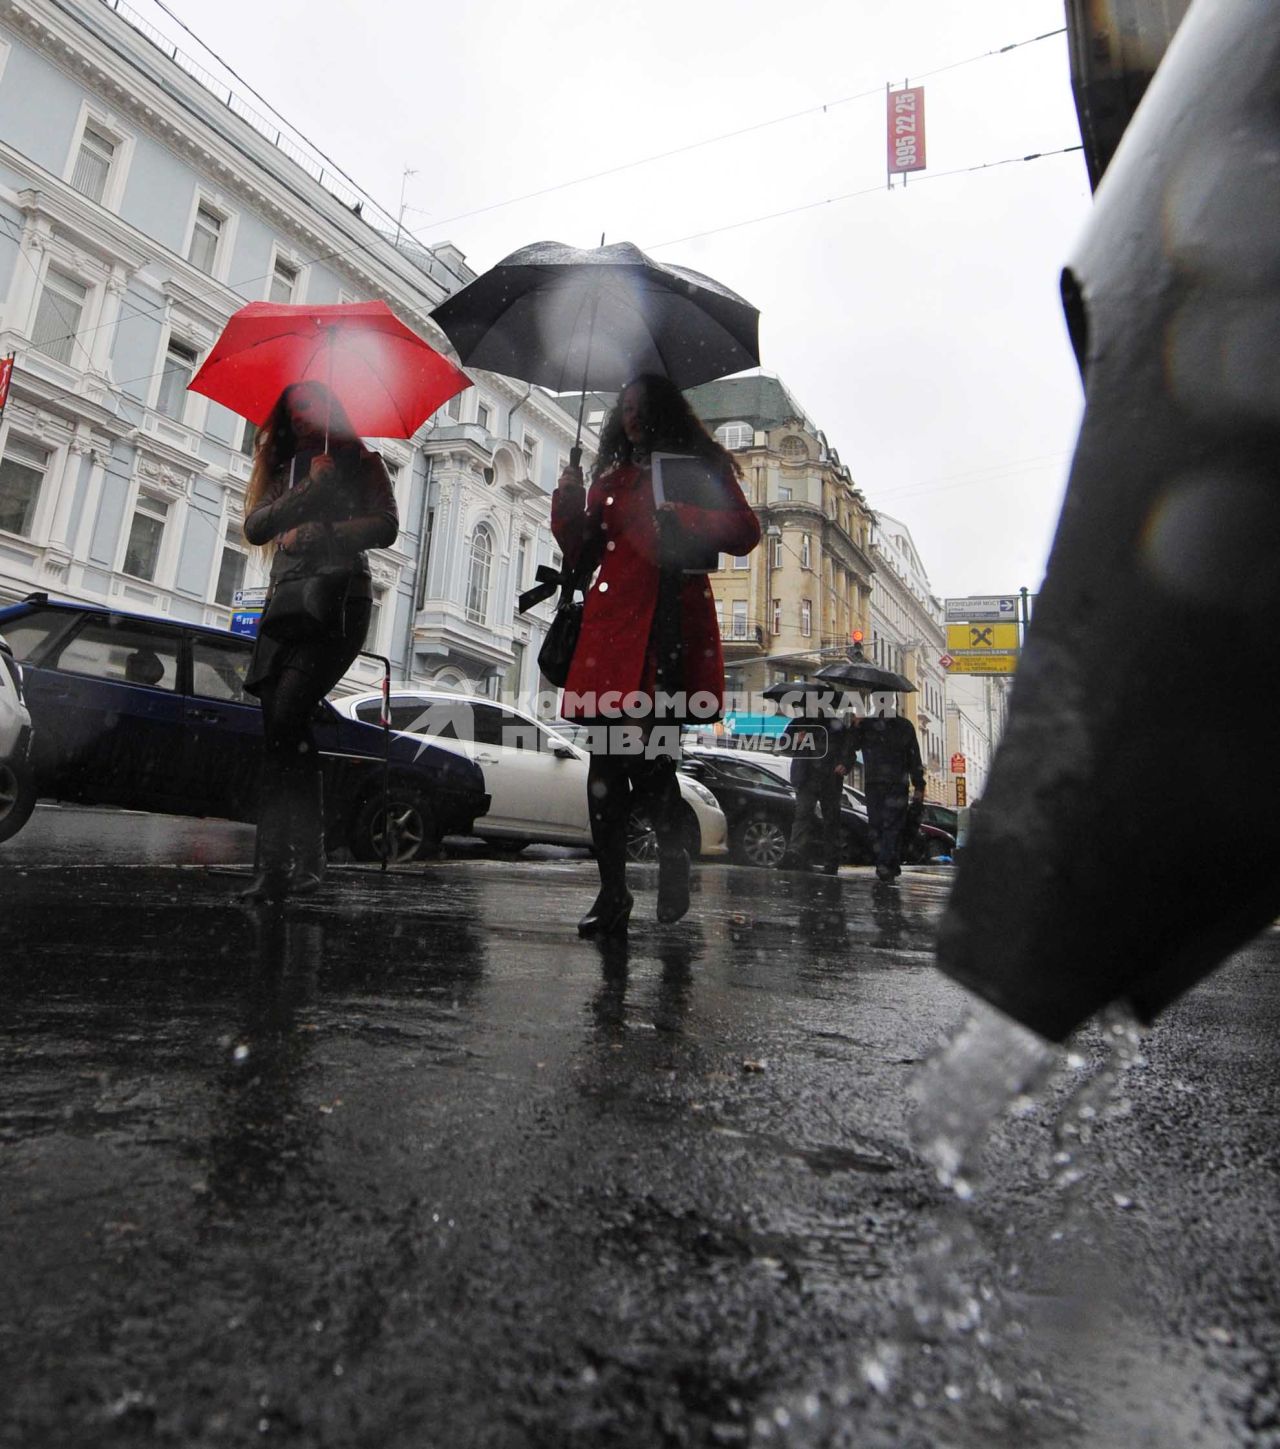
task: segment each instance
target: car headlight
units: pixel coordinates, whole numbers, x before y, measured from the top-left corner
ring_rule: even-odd
[[[714,794],[702,783],[686,777],[687,785],[704,804],[718,808],[718,802]]]

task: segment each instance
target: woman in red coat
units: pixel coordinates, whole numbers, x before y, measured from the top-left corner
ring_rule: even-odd
[[[590,823],[602,883],[597,899],[577,929],[585,936],[624,931],[634,902],[624,883],[626,830],[633,792],[653,823],[659,846],[658,920],[676,921],[688,910],[690,861],[680,831],[680,797],[676,777],[680,722],[718,719],[724,688],[723,663],[712,592],[705,572],[720,551],[741,557],[760,542],[760,526],[739,485],[739,470],[731,455],[710,437],[679,390],[665,378],[646,374],[627,385],[606,421],[589,493],[578,467],[566,467],[552,499],[552,528],[568,569],[598,577],[587,595],[582,626],[565,689],[563,717],[611,727],[594,730],[588,781]],[[708,484],[695,501],[655,503],[649,460],[654,451],[702,459]],[[645,747],[634,753],[638,733]]]

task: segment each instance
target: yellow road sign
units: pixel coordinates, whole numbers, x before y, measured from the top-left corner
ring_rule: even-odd
[[[989,653],[982,651],[965,654],[953,654],[952,662],[946,673],[951,675],[964,674],[1011,674],[1016,673],[1017,653]]]
[[[998,652],[1015,651],[1019,648],[1018,625],[1012,622],[971,623],[951,623],[946,626],[947,650],[951,654],[980,650]]]

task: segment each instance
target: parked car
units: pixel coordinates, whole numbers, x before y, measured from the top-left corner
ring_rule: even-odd
[[[21,667],[34,731],[30,759],[37,797],[176,814],[254,821],[257,811],[262,728],[259,704],[242,690],[253,641],[218,629],[111,610],[100,606],[54,601],[37,593],[0,611],[0,627]],[[415,859],[447,833],[468,833],[489,805],[479,767],[449,751],[404,739],[342,715],[325,702],[317,708],[313,728],[324,771],[327,838],[330,846],[347,845],[358,860],[380,859],[386,836],[387,804],[394,829],[395,860]]]
[[[719,800],[729,822],[731,850],[741,863],[764,867],[777,867],[786,854],[795,812],[795,790],[775,772],[745,757],[745,751],[687,751],[680,770],[703,782]],[[842,857],[846,863],[865,864],[871,860],[869,835],[864,812],[859,812],[846,795],[841,808]]]
[[[34,778],[29,758],[32,730],[31,717],[25,701],[22,666],[14,659],[12,648],[4,637],[0,635],[0,842],[19,832],[34,808],[36,797]]]
[[[407,737],[423,740],[471,760],[482,768],[491,803],[488,813],[476,824],[474,834],[515,851],[535,841],[587,847],[591,844],[587,790],[588,752],[528,712],[477,695],[394,685],[390,697],[392,727]],[[727,823],[714,795],[692,779],[680,777],[687,845],[692,856],[727,853]],[[656,859],[657,843],[651,824],[640,809],[632,810],[628,828],[628,855],[633,860]],[[376,721],[381,714],[381,693],[364,693],[334,701],[335,708],[353,720]]]
[[[794,792],[789,782],[790,759],[786,756],[754,751],[696,746],[685,750],[685,762],[701,760],[726,763],[730,767],[740,765],[762,773],[786,788],[792,801],[790,819],[794,817]],[[873,856],[865,804],[858,793],[849,787],[845,787],[841,804],[842,854],[845,863],[859,865],[871,864]],[[763,858],[750,862],[754,864],[776,864],[785,852],[785,841],[780,851],[771,831],[764,831],[771,841],[768,847],[758,852]],[[739,857],[746,859],[747,850],[739,849]],[[743,772],[737,771],[738,778],[744,778]],[[786,827],[789,838],[790,818]]]

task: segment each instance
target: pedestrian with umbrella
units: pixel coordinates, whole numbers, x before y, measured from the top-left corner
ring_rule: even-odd
[[[760,541],[759,521],[742,493],[734,458],[708,435],[679,389],[663,377],[644,376],[627,385],[605,422],[589,492],[579,468],[571,463],[561,475],[552,503],[552,528],[569,570],[586,579],[599,566],[599,576],[588,595],[565,689],[563,716],[606,726],[642,727],[644,753],[624,753],[625,741],[614,728],[597,729],[588,772],[589,811],[600,879],[600,893],[577,927],[582,935],[607,935],[625,929],[634,902],[625,882],[626,832],[633,796],[653,822],[659,846],[658,920],[678,921],[689,907],[690,862],[681,830],[678,783],[679,723],[718,719],[724,695],[723,659],[711,588],[705,575],[708,554],[747,555]],[[708,465],[716,494],[697,501],[655,503],[650,463],[655,451],[694,455]],[[660,744],[654,727],[666,726],[670,744]]]
[[[815,869],[815,827],[820,814],[823,871],[828,875],[837,875],[842,855],[841,807],[844,785],[855,756],[852,729],[840,715],[832,689],[821,690],[801,681],[772,685],[764,691],[765,698],[784,699],[797,710],[783,731],[791,761],[789,778],[797,796],[789,845],[783,868],[805,872]]]
[[[317,891],[325,868],[323,778],[310,726],[315,707],[346,672],[364,645],[372,608],[372,584],[366,549],[390,546],[399,531],[397,505],[382,457],[362,443],[359,436],[408,436],[445,400],[469,383],[464,375],[402,325],[382,303],[314,308],[252,303],[234,316],[191,386],[260,425],[244,509],[244,534],[250,545],[271,550],[269,591],[244,689],[259,696],[263,713],[264,749],[254,878],[242,898],[256,902]]]
[[[863,695],[880,695],[884,702],[878,713],[860,719],[852,730],[852,746],[862,752],[865,797],[878,881],[892,884],[901,873],[901,859],[908,814],[909,786],[917,804],[922,806],[925,780],[918,738],[910,720],[897,713],[895,695],[916,689],[902,674],[880,668],[866,661],[858,641],[849,649],[849,659],[818,669],[815,678]]]
[[[656,262],[627,241],[604,246],[589,251],[545,241],[519,249],[445,302],[432,315],[457,347],[463,365],[486,368],[561,392],[580,388],[578,439],[587,391],[621,392],[603,427],[589,490],[583,477],[578,440],[552,498],[552,529],[564,555],[563,571],[521,597],[521,608],[531,608],[560,586],[565,599],[579,586],[587,592],[578,639],[564,678],[563,717],[609,727],[592,730],[588,783],[590,820],[600,876],[600,893],[577,927],[583,936],[607,936],[625,930],[634,903],[625,881],[626,828],[633,796],[652,819],[659,842],[658,920],[675,922],[689,909],[690,861],[679,829],[678,723],[719,717],[724,686],[720,636],[706,574],[720,551],[741,557],[760,542],[759,522],[743,495],[736,462],[706,431],[679,390],[759,364],[758,311],[727,287],[695,271]],[[681,454],[684,488],[656,492],[654,454]],[[622,754],[617,747],[638,728],[644,744],[640,754]],[[659,743],[661,724],[674,743]]]

